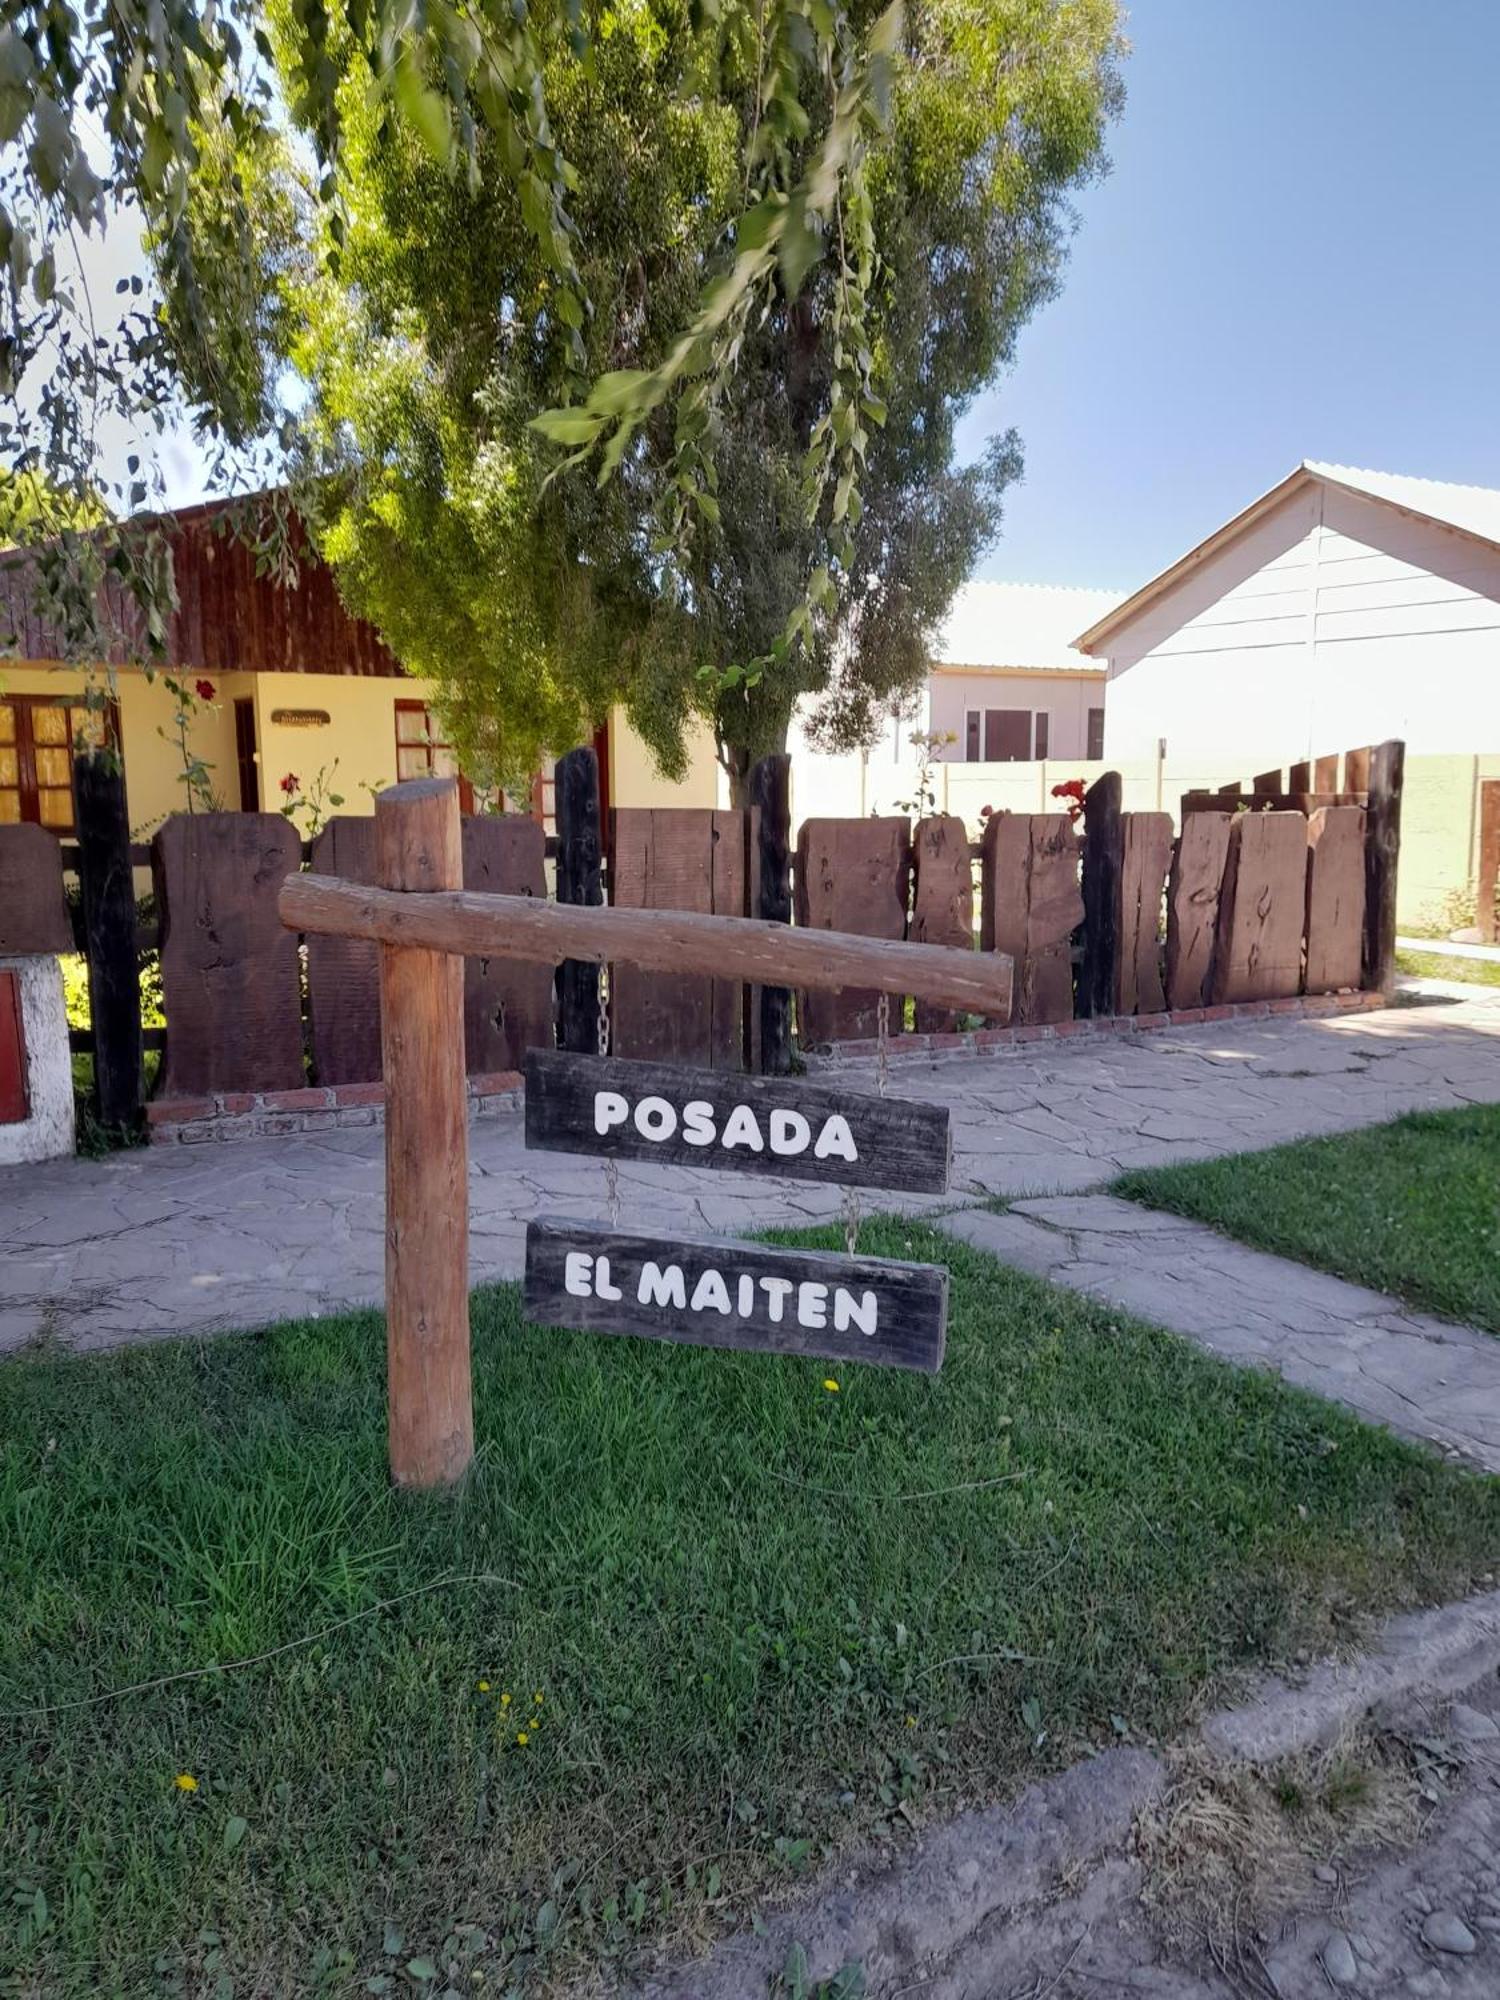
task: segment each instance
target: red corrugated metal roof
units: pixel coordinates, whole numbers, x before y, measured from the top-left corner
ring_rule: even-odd
[[[372,625],[347,613],[331,573],[299,529],[298,582],[286,589],[271,575],[258,573],[255,552],[233,523],[268,496],[253,496],[246,500],[198,505],[158,517],[172,551],[178,607],[169,624],[166,666],[207,671],[284,671],[399,677],[403,671]],[[53,660],[65,655],[56,627],[39,598],[37,560],[27,551],[0,556],[0,645],[14,635],[9,651],[26,660]],[[140,618],[113,579],[103,586],[111,623],[128,636],[111,650],[110,664],[126,664],[143,657]]]

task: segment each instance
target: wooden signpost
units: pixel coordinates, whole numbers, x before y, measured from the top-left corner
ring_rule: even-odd
[[[824,992],[855,988],[1008,1019],[1013,965],[1006,954],[792,929],[774,922],[572,904],[459,890],[459,814],[455,781],[426,779],[391,787],[376,799],[377,889],[293,872],[280,890],[280,916],[292,931],[375,940],[381,947],[382,1044],[387,1101],[387,1344],[391,1473],[399,1486],[450,1486],[473,1458],[467,1284],[467,1153],[460,955],[633,967]],[[941,1267],[541,1221],[527,1227],[525,1302],[531,1318],[546,1324],[715,1346],[936,1371],[943,1357],[948,1274]],[[950,1145],[947,1111],[822,1089],[795,1080],[735,1076],[599,1057],[534,1052],[527,1057],[526,1142],[553,1149],[885,1188],[937,1193],[947,1186]]]

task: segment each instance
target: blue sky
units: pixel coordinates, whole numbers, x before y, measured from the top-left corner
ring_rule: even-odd
[[[1495,102],[1500,83],[1500,0],[1139,0],[1128,22],[1127,103],[1111,137],[1112,173],[1078,200],[1081,223],[1062,293],[1021,335],[1015,369],[972,412],[961,437],[970,450],[988,433],[1014,424],[1026,445],[1026,482],[1012,491],[1004,536],[979,573],[1019,581],[1134,588],[1307,457],[1482,484],[1500,484],[1500,199]]]

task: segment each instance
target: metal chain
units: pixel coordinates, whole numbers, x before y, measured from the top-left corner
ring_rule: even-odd
[[[878,995],[877,1014],[877,1085],[880,1096],[886,1095],[889,1071],[889,995],[883,991]],[[846,1186],[843,1195],[843,1218],[847,1253],[853,1257],[857,1249],[861,1213],[858,1192]]]
[[[610,1035],[608,976],[606,968],[600,967],[597,988],[597,1050],[601,1058],[609,1055]],[[610,1228],[618,1228],[620,1215],[620,1204],[617,1160],[610,1155],[605,1162],[606,1194]]]
[[[852,1257],[857,1253],[861,1214],[859,1195],[855,1189],[846,1186],[843,1191],[843,1221],[847,1254]]]

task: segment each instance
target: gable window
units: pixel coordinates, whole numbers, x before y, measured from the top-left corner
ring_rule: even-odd
[[[1087,745],[1086,756],[1088,761],[1101,761],[1104,756],[1104,725],[1105,711],[1103,707],[1088,709],[1087,722]]]
[[[0,700],[0,824],[26,822],[42,824],[59,835],[73,833],[72,757],[75,740],[96,744],[105,740],[107,725],[103,716],[65,698],[15,695]]]
[[[965,762],[998,762],[1025,761],[1046,756],[1049,736],[1048,712],[988,708],[965,710]]]
[[[444,740],[434,713],[424,702],[399,698],[395,703],[396,760],[398,781],[434,776],[458,777],[460,810],[472,813],[474,806],[473,788],[459,771],[451,745]]]

